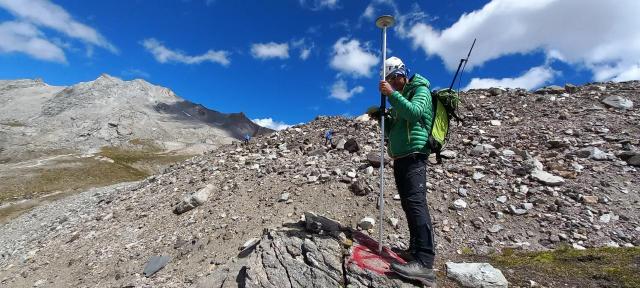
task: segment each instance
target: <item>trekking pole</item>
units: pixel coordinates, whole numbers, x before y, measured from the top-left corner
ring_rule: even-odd
[[[385,145],[384,141],[385,127],[385,123],[384,119],[386,106],[386,100],[385,95],[381,94],[381,102],[380,106],[381,116],[381,126],[380,159],[380,183],[379,206],[379,240],[378,253],[382,254],[383,240],[383,228],[384,206],[384,157]],[[382,68],[381,79],[385,81],[385,71],[386,49],[386,29],[394,24],[394,17],[389,15],[384,15],[377,18],[376,22],[376,26],[382,29]]]
[[[475,37],[474,40],[468,53],[467,57],[463,59],[460,59],[460,62],[453,79],[451,84],[449,90],[452,90],[453,87],[456,79],[463,63],[465,63],[464,64],[466,68],[466,62],[467,62],[469,58],[476,41]],[[464,67],[463,70],[464,72]]]

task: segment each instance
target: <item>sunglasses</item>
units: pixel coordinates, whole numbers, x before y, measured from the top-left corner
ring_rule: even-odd
[[[393,74],[386,77],[387,80],[394,80],[400,77],[404,77],[403,75],[399,74]]]

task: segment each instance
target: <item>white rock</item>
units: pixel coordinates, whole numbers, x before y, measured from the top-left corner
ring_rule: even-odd
[[[453,202],[454,209],[461,210],[467,208],[467,203],[462,199],[458,199]]]
[[[626,98],[617,95],[615,96],[610,96],[602,100],[603,103],[611,107],[619,109],[631,109],[633,106],[633,102],[630,100]]]
[[[374,219],[370,217],[366,217],[360,220],[358,225],[361,229],[366,230],[372,229],[375,225],[375,219]]]
[[[207,186],[201,189],[195,193],[190,195],[185,196],[181,202],[175,207],[174,212],[177,214],[181,214],[201,205],[207,201],[209,195],[213,190],[215,188],[213,184],[208,184]]]
[[[609,247],[614,248],[618,248],[620,247],[619,244],[614,241],[608,241],[610,242],[606,243],[606,246]]]
[[[447,273],[447,277],[455,280],[460,283],[463,287],[486,288],[508,288],[508,282],[500,270],[497,269],[487,263],[459,263],[447,262],[446,265]]]
[[[511,157],[515,155],[515,152],[511,150],[506,149],[502,151],[502,154],[506,157]]]
[[[473,177],[472,175],[473,180],[477,180],[476,181],[481,179],[485,177],[485,175],[483,173],[479,172],[474,172]]]
[[[446,159],[453,159],[457,157],[457,152],[450,150],[444,150],[441,152],[441,156]]]
[[[365,170],[365,172],[367,175],[371,175],[373,174],[374,168],[372,166],[368,166]]]
[[[497,197],[496,201],[497,201],[501,203],[506,203],[507,200],[507,196],[502,195],[504,196]]]
[[[290,193],[283,193],[280,195],[280,199],[279,197],[278,202],[284,202],[288,200],[289,200]]]
[[[608,223],[613,220],[614,221],[619,219],[619,216],[615,215],[612,213],[606,213],[608,214],[604,214],[599,217],[599,221],[602,223]]]
[[[574,249],[579,250],[586,250],[586,248],[576,243],[573,243],[572,246]]]
[[[534,169],[530,174],[533,179],[537,180],[537,181],[549,186],[558,186],[564,184],[565,181],[562,177],[556,176],[544,171],[536,169]]]
[[[458,190],[458,195],[461,197],[467,197],[468,195],[468,193],[467,189],[466,189],[462,187],[461,186]]]
[[[389,218],[389,223],[393,226],[391,227],[397,228],[399,223],[399,220],[396,218]]]
[[[493,126],[501,126],[501,121],[499,120],[491,120],[490,123]]]
[[[247,249],[249,249],[256,245],[260,242],[260,239],[258,238],[252,238],[248,240],[240,247],[240,249],[238,250],[244,251]]]
[[[499,224],[496,224],[494,225],[487,230],[492,233],[496,233],[502,230],[503,230],[503,226]]]

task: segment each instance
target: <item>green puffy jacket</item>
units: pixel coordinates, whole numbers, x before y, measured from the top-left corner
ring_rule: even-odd
[[[387,98],[392,106],[389,112],[389,116],[385,118],[385,133],[389,139],[389,153],[392,158],[399,158],[412,153],[419,153],[430,154],[429,148],[427,144],[429,137],[433,117],[432,112],[432,100],[429,88],[430,84],[428,80],[416,73],[404,87],[402,93],[395,91]]]

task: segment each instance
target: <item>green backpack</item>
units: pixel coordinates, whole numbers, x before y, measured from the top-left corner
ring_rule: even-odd
[[[455,90],[449,89],[442,89],[437,91],[435,90],[431,92],[432,102],[432,114],[433,116],[431,130],[428,143],[431,153],[436,153],[436,158],[439,165],[442,161],[441,152],[445,146],[448,139],[450,124],[450,120],[453,118],[462,123],[462,119],[457,116],[456,111],[460,102],[459,94]]]

